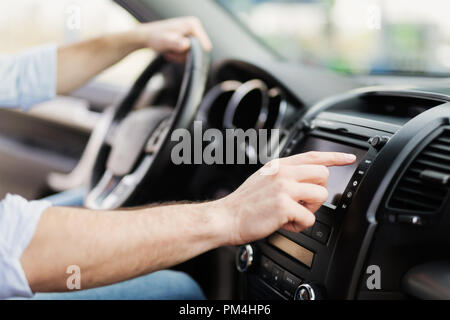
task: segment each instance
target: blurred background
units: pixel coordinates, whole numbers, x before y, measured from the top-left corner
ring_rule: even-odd
[[[139,22],[123,8],[111,0],[81,0],[77,1],[69,0],[15,0],[13,1],[0,1],[0,54],[7,54],[17,53],[27,48],[47,43],[54,43],[61,45],[82,40],[98,35],[131,29]],[[96,80],[101,83],[122,86],[128,86],[149,62],[152,54],[147,50],[142,50],[132,54],[120,63],[101,74]]]
[[[447,75],[450,71],[450,4],[448,0],[215,0],[265,44],[285,59],[323,66],[342,73],[361,74],[398,74]],[[62,44],[85,39],[100,34],[132,28],[138,22],[129,13],[111,0],[17,0],[0,2],[0,53],[14,53],[29,47],[48,42]],[[151,54],[145,50],[136,53],[102,74],[97,80],[110,84],[128,85],[147,62]]]
[[[357,74],[400,74],[447,75],[450,70],[450,20],[448,16],[450,9],[450,1],[445,0],[267,0],[217,0],[267,45],[286,59],[324,66],[339,72]]]

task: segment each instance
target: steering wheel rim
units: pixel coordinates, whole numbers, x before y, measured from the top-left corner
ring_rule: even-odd
[[[105,110],[101,124],[107,128],[102,137],[102,142],[97,154],[89,183],[88,192],[84,200],[84,204],[87,208],[96,209],[113,209],[126,205],[143,181],[151,179],[156,181],[163,173],[170,160],[170,153],[174,144],[170,139],[171,133],[175,130],[181,128],[189,129],[194,120],[204,94],[209,68],[209,56],[195,38],[190,38],[191,46],[185,65],[183,78],[176,105],[172,112],[169,108],[148,108],[131,112],[151,78],[168,63],[163,56],[156,57],[144,70],[121,101],[116,105]],[[107,141],[113,135],[113,141]]]

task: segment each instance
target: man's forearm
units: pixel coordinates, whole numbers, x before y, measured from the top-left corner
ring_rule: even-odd
[[[155,207],[136,211],[90,211],[82,209],[54,207],[43,213],[35,234],[29,246],[22,256],[21,261],[31,288],[34,292],[65,291],[67,278],[66,270],[69,265],[78,265],[81,270],[81,284],[83,289],[117,282],[177,264],[209,250],[228,243],[224,232],[224,220],[216,218],[221,216],[220,209],[211,203]]]
[[[102,71],[113,65],[132,52],[145,46],[145,44],[142,39],[138,38],[135,32],[126,32],[108,35],[77,43],[58,48],[57,83],[57,94],[66,94],[77,88]]]
[[[211,50],[212,46],[199,20],[191,17],[178,18],[142,24],[131,30],[126,32],[108,35],[58,48],[57,94],[66,94],[80,86],[102,71],[113,65],[132,52],[138,49],[148,47],[165,56],[171,62],[184,62],[190,46],[188,36],[193,36],[198,39],[206,51]]]
[[[224,245],[236,245],[250,242],[266,237],[281,228],[293,232],[299,232],[313,225],[315,220],[314,213],[328,198],[327,185],[329,172],[326,166],[345,165],[355,162],[356,156],[341,153],[309,152],[271,161],[247,179],[237,190],[225,197],[215,201],[197,204],[181,204],[148,208],[139,210],[95,211],[84,209],[53,207],[44,212],[29,246],[22,255],[21,262],[32,291],[66,291],[67,267],[74,264],[80,267],[82,289],[114,283],[177,264],[209,250]],[[266,173],[274,168],[278,169],[272,176]]]

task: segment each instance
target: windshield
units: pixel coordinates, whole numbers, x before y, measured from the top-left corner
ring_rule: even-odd
[[[389,74],[443,76],[450,74],[450,0],[264,0],[216,0],[267,45],[286,59],[293,61],[301,61],[308,64],[319,65],[344,73],[359,74]]]

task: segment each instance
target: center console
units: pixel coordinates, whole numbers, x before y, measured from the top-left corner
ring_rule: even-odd
[[[444,250],[439,249],[450,245],[448,236],[449,216],[445,214],[450,208],[450,156],[449,119],[450,97],[413,90],[377,90],[367,89],[350,93],[321,102],[310,109],[292,128],[282,151],[282,157],[310,151],[334,151],[356,154],[357,160],[353,165],[342,167],[331,167],[328,186],[329,198],[316,213],[316,222],[312,227],[299,233],[289,232],[282,229],[262,240],[239,247],[236,257],[236,263],[242,275],[244,299],[289,299],[293,300],[406,298],[401,281],[407,271],[420,261],[431,261],[442,258]],[[377,265],[383,273],[380,290],[373,290],[367,283],[369,269]]]
[[[349,113],[334,112],[324,107],[320,112],[308,114],[296,124],[282,151],[282,157],[310,151],[332,151],[356,154],[357,160],[353,165],[341,167],[330,167],[330,176],[328,185],[329,197],[322,207],[315,213],[316,219],[314,226],[299,233],[280,230],[263,240],[240,247],[236,257],[236,263],[240,271],[245,271],[244,277],[246,298],[255,299],[278,299],[311,300],[325,298],[343,298],[336,293],[334,281],[330,277],[330,270],[334,267],[337,241],[341,235],[343,219],[354,205],[354,200],[369,181],[365,181],[366,176],[381,149],[400,128],[401,124],[375,120]],[[340,256],[339,264],[345,265],[346,257]],[[349,264],[353,263],[352,257],[348,256]],[[332,277],[336,277],[335,270]],[[350,231],[352,226],[350,221]]]
[[[326,280],[328,270],[340,229],[341,222],[347,211],[352,204],[352,200],[357,197],[360,186],[364,184],[364,178],[376,157],[378,152],[390,138],[397,128],[383,124],[372,123],[371,127],[367,127],[368,123],[362,119],[324,112],[308,123],[303,121],[299,123],[285,146],[282,156],[286,156],[311,151],[334,151],[355,154],[357,159],[353,165],[342,167],[330,167],[330,177],[328,186],[329,198],[316,213],[316,222],[314,226],[299,233],[280,230],[263,241],[253,244],[241,247],[237,255],[237,262],[241,270],[248,270],[247,288],[249,297],[260,299],[273,298],[301,300],[318,299],[327,295]]]

